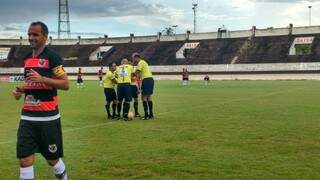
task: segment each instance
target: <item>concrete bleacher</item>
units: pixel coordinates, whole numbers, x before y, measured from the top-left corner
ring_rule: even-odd
[[[67,67],[92,66],[105,66],[112,62],[117,62],[115,63],[120,64],[122,58],[130,58],[134,52],[139,52],[148,60],[151,65],[160,65],[158,64],[175,65],[180,63],[176,61],[175,55],[176,51],[185,43],[183,42],[178,42],[175,41],[171,42],[166,42],[144,43],[136,43],[112,44],[108,44],[108,46],[112,46],[112,52],[105,55],[100,59],[96,61],[90,61],[89,58],[90,54],[96,50],[100,45],[96,44],[88,45],[48,45],[55,51],[65,59],[63,64]],[[22,67],[23,63],[23,58],[30,50],[29,46],[25,45],[14,45],[12,46],[0,46],[1,47],[11,47],[7,62],[3,62],[0,67]]]
[[[246,40],[248,38],[236,38],[234,39],[222,39],[206,40],[200,41],[200,46],[196,49],[194,51],[190,60],[188,64],[230,64],[233,58],[237,55],[238,51]]]
[[[148,36],[135,36],[132,34],[128,37],[107,37],[92,39],[83,39],[80,37],[77,39],[55,39],[49,38],[48,42],[48,46],[55,50],[63,57],[65,66],[71,73],[75,73],[77,67],[83,67],[84,73],[95,74],[99,66],[105,66],[112,62],[120,63],[122,58],[129,58],[133,52],[140,52],[142,56],[146,58],[152,69],[158,75],[178,75],[181,71],[182,67],[187,67],[190,72],[194,74],[236,74],[260,74],[268,72],[279,73],[309,73],[320,72],[320,32],[320,26],[302,27],[290,27],[286,28],[278,28],[256,29],[237,31],[230,31],[222,36],[218,32],[200,33],[190,33],[168,36],[159,34]],[[11,48],[7,61],[0,61],[0,74],[6,74],[7,70],[11,69],[13,74],[19,74],[23,65],[23,57],[30,50],[27,40],[21,38],[13,40],[0,39],[0,48],[7,47]],[[297,37],[305,37],[310,36],[315,37],[312,45],[311,54],[303,55],[289,55],[290,48]],[[176,53],[187,43],[198,43],[188,58],[177,59]],[[90,56],[100,48],[100,46],[112,47],[98,59],[94,60],[90,60]],[[14,70],[15,67],[20,70]]]
[[[178,65],[182,63],[184,63],[184,61],[182,62],[176,59],[176,53],[179,49],[185,42],[186,41],[175,41],[171,42],[158,42],[150,44],[147,48],[142,51],[140,51],[142,56],[146,58],[148,61],[150,65]]]
[[[239,58],[237,62],[238,63],[276,63],[287,62],[287,58],[289,53],[289,49],[293,41],[294,37],[290,36],[286,35],[288,36],[270,36],[258,37],[250,39],[247,46],[245,50],[244,50],[239,54]],[[297,61],[299,61],[298,58]]]
[[[91,44],[59,45],[48,45],[58,53],[65,59],[64,63],[66,67],[91,66],[105,66],[112,62],[120,63],[122,58],[130,58],[133,52],[140,52],[142,56],[146,58],[150,65],[167,65],[210,64],[227,64],[258,63],[281,63],[304,62],[320,62],[320,44],[319,40],[320,34],[312,34],[315,38],[312,48],[312,54],[308,55],[289,55],[289,50],[294,38],[299,36],[271,36],[248,38],[239,38],[213,39],[194,41],[164,41],[137,43],[107,44]],[[7,62],[0,62],[0,67],[22,67],[23,63],[23,56],[31,49],[26,45],[11,45],[1,46],[0,47],[11,47]],[[199,44],[192,52],[192,54],[186,59],[176,59],[176,52],[187,42],[198,42]],[[104,55],[101,59],[94,61],[89,61],[89,56],[98,49],[102,45],[112,46],[112,50]]]

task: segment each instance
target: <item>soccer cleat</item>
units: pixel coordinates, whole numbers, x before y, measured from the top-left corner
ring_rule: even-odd
[[[121,119],[120,115],[117,115],[116,114],[115,119],[120,120]]]
[[[138,112],[137,114],[136,112],[135,117],[141,117],[141,116]]]
[[[106,113],[106,117],[107,119],[111,119],[111,114],[107,112]]]
[[[149,116],[145,116],[140,119],[142,120],[148,120],[149,118]]]
[[[149,119],[154,119],[154,116],[153,115],[149,115]]]
[[[123,118],[121,118],[125,121],[128,121],[128,114],[123,114]]]

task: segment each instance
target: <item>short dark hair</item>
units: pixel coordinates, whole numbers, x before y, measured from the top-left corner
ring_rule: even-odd
[[[109,63],[108,66],[110,68],[114,65],[112,64],[116,64],[113,62],[111,63]]]
[[[48,32],[49,34],[47,25],[40,21],[35,21],[37,22],[33,22],[29,25],[31,26],[41,25],[39,26],[41,26],[42,34],[46,36],[48,36]]]
[[[135,58],[136,57],[141,58],[141,55],[138,53],[136,52],[132,54],[132,57]]]

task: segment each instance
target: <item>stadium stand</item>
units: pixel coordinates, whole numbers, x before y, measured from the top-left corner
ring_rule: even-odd
[[[246,38],[237,38],[233,39],[226,39],[206,40],[200,41],[199,47],[195,49],[190,60],[191,62],[188,64],[229,64],[233,61],[232,60],[237,54],[239,50],[242,46],[246,40]]]
[[[207,64],[211,65],[226,64],[248,64],[271,63],[289,63],[312,62],[320,62],[320,27],[300,27],[291,29],[286,28],[278,29],[251,30],[247,31],[228,32],[228,37],[222,38],[215,33],[190,34],[173,36],[166,36],[164,41],[161,37],[154,36],[119,38],[110,38],[104,40],[100,38],[91,40],[89,39],[75,41],[74,39],[61,41],[50,39],[49,46],[60,54],[63,58],[66,67],[90,67],[105,66],[111,62],[120,63],[122,58],[129,58],[133,52],[139,52],[148,60],[150,65],[203,65]],[[30,50],[26,40],[23,39],[19,44],[18,41],[0,40],[0,48],[10,48],[7,60],[0,60],[0,67],[23,67],[23,57]],[[313,38],[309,42],[310,46],[306,45],[308,53],[289,54],[295,46],[295,41],[311,37]],[[182,57],[177,55],[178,51],[186,53],[184,47],[188,44],[195,44],[185,57],[184,53]],[[106,52],[96,52],[102,46],[106,46]],[[92,60],[91,56],[99,56]]]

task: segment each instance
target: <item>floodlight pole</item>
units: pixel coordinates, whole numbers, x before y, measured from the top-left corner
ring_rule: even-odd
[[[194,33],[196,33],[197,29],[196,30],[197,22],[197,10],[198,4],[197,3],[193,3],[192,6],[193,6],[192,9],[194,13]]]
[[[308,6],[309,10],[309,26],[311,26],[311,14],[312,6]]]
[[[176,30],[178,26],[179,25],[174,25],[172,26],[174,29],[174,34],[176,34]]]
[[[60,39],[61,35],[64,33],[69,39],[71,36],[70,28],[69,11],[68,0],[59,0],[59,8],[58,25],[58,39]]]

